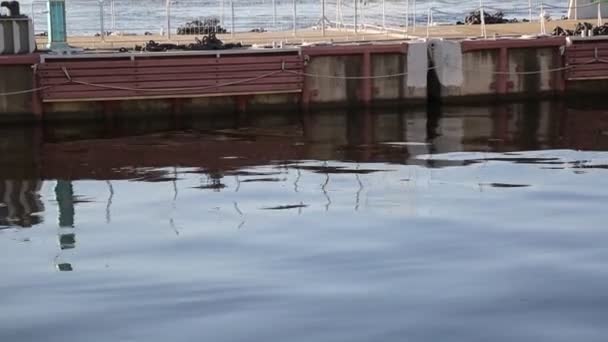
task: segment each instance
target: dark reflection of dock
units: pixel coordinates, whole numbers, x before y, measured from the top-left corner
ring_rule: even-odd
[[[462,151],[507,151],[555,148],[578,149],[608,149],[608,110],[569,106],[562,103],[542,102],[480,107],[430,107],[425,110],[403,109],[376,111],[328,111],[296,115],[273,114],[245,116],[229,115],[180,120],[179,124],[162,121],[128,121],[103,124],[47,126],[43,129],[30,127],[20,130],[13,127],[0,129],[0,221],[0,226],[31,226],[41,222],[40,212],[44,210],[38,194],[41,182],[48,180],[56,182],[55,193],[59,211],[60,243],[63,250],[75,247],[74,225],[74,192],[71,181],[55,181],[65,179],[76,181],[82,179],[110,180],[127,179],[151,182],[175,181],[176,175],[169,169],[187,168],[191,172],[207,175],[208,183],[201,183],[201,189],[224,191],[223,177],[238,176],[238,169],[273,163],[287,167],[300,160],[367,162],[406,164],[422,164],[428,167],[442,167],[442,161],[416,159],[416,155]],[[109,182],[107,221],[111,219],[110,210],[113,188]],[[333,172],[350,172],[328,168],[315,171],[328,176]],[[303,170],[297,169],[299,179]],[[298,191],[297,180],[293,188]]]
[[[115,130],[93,128],[88,132],[79,127],[47,128],[44,134],[46,138],[40,150],[40,172],[43,179],[118,179],[131,179],[154,180],[155,174],[145,170],[169,167],[196,168],[219,177],[226,171],[284,160],[340,160],[364,162],[410,163],[415,155],[460,151],[505,151],[556,148],[591,149],[605,147],[608,128],[608,110],[581,111],[559,103],[543,102],[481,107],[449,107],[424,110],[388,110],[377,112],[342,112],[332,111],[286,116],[280,113],[247,117],[223,117],[216,119],[180,122],[181,131],[171,131],[173,126],[161,123],[142,123],[115,124]],[[389,143],[405,141],[410,143],[401,145]]]
[[[0,180],[0,228],[13,226],[24,227],[31,227],[42,222],[42,218],[40,215],[44,209],[43,204],[39,197],[39,193],[42,183],[40,180]]]

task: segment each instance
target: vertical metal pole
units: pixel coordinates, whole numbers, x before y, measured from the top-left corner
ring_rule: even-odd
[[[358,4],[359,0],[354,0],[354,31],[356,35],[358,31]]]
[[[416,9],[417,11],[416,4],[416,0],[413,0],[413,14],[412,31],[415,32],[416,28],[416,14],[417,16]]]
[[[171,0],[166,0],[166,8],[167,34],[168,39],[171,39]]]
[[[598,1],[597,5],[598,17],[597,26],[602,26],[603,24],[601,9],[601,1]]]
[[[47,4],[48,6],[48,48],[59,51],[66,50],[69,48],[67,44],[67,30],[65,10],[65,0],[49,0]]]
[[[577,1],[579,0],[574,0],[574,14],[575,20],[578,20],[578,5]]]
[[[405,28],[405,32],[407,33],[409,29],[410,11],[410,0],[406,0],[406,13]]]
[[[31,15],[32,25],[35,29],[35,1],[32,1],[31,6]]]
[[[231,8],[231,37],[234,38],[235,36],[235,9],[234,2],[231,0],[231,4],[230,2]]]
[[[273,12],[273,26],[276,31],[277,29],[277,9],[276,0],[272,0]]]
[[[483,0],[480,0],[480,10],[481,28],[481,35],[485,38],[487,38],[487,35],[485,23],[485,15],[483,5]]]
[[[115,0],[111,0],[110,7],[111,5],[111,26],[112,32],[115,32],[116,30],[115,10]]]
[[[220,0],[220,22],[223,27],[224,25],[225,18],[224,11],[224,0]]]
[[[386,29],[386,0],[382,0],[382,28],[385,29]]]
[[[540,9],[540,20],[541,34],[545,34],[546,32],[545,23],[545,19],[544,6],[543,2],[541,2]]]
[[[297,34],[297,4],[296,0],[293,0],[293,19],[292,17],[293,24],[292,22],[293,30],[293,36],[296,36]]]
[[[321,17],[322,35],[324,38],[326,35],[326,14],[325,16],[326,11],[325,10],[326,0],[321,0],[322,4],[322,13]]]
[[[336,28],[340,28],[340,0],[336,0]]]
[[[364,4],[363,0],[360,0],[360,5],[361,22],[362,28],[365,29],[365,2]]]
[[[340,18],[341,10],[341,0],[337,0],[336,3],[336,18],[335,20],[336,24],[336,28],[340,28],[341,24]]]
[[[426,36],[428,39],[430,35],[431,17],[432,14],[430,6],[427,11],[427,23],[426,32]]]
[[[100,36],[102,41],[105,41],[105,34],[106,36],[104,21],[104,4],[103,0],[99,0],[100,19]]]
[[[529,22],[532,22],[532,0],[528,0],[529,4]]]

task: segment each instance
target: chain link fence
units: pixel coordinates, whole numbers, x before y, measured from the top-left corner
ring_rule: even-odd
[[[506,18],[535,21],[539,20],[542,13],[545,17],[560,18],[568,12],[567,3],[562,6],[538,1],[522,0],[512,1],[507,5],[494,1],[486,4],[475,1],[438,0],[434,1],[398,0],[255,0],[251,1],[237,0],[101,0],[66,0],[68,35],[75,36],[144,35],[197,35],[213,32],[224,34],[255,32],[282,32],[296,35],[301,30],[371,30],[404,32],[419,26],[453,24],[464,19],[468,14],[483,7],[486,12],[502,12]],[[43,36],[47,31],[47,2],[43,0],[22,3],[23,11],[33,17],[36,33]]]

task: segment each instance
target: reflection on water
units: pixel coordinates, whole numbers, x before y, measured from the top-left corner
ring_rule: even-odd
[[[42,182],[38,180],[0,180],[0,230],[2,227],[17,226],[27,228],[43,222],[41,218],[38,214],[44,210],[43,203],[40,201],[38,193]]]
[[[203,119],[181,118],[178,130],[169,122],[112,122],[108,124],[49,126],[42,128],[6,129],[0,140],[0,247],[4,252],[2,293],[12,293],[2,301],[9,315],[0,319],[0,341],[64,341],[67,330],[75,340],[118,341],[212,340],[217,341],[283,340],[348,341],[455,340],[460,341],[569,341],[581,337],[587,341],[601,341],[608,332],[601,318],[608,314],[602,294],[608,282],[604,205],[608,180],[608,110],[570,107],[559,103],[528,103],[493,107],[455,107],[369,112],[326,112],[297,115],[225,115]]]

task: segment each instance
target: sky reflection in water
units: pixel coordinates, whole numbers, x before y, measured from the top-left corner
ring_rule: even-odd
[[[407,341],[514,341],[601,341],[608,332],[603,321],[608,307],[604,293],[608,280],[604,264],[608,261],[606,221],[608,146],[608,111],[572,109],[553,102],[492,108],[446,108],[440,113],[407,112],[367,113],[321,113],[302,117],[294,115],[224,116],[203,121],[187,121],[177,131],[168,123],[118,123],[109,133],[96,126],[47,126],[43,132],[30,128],[5,131],[2,138],[0,194],[0,248],[4,253],[2,261],[0,341],[195,341]]]

